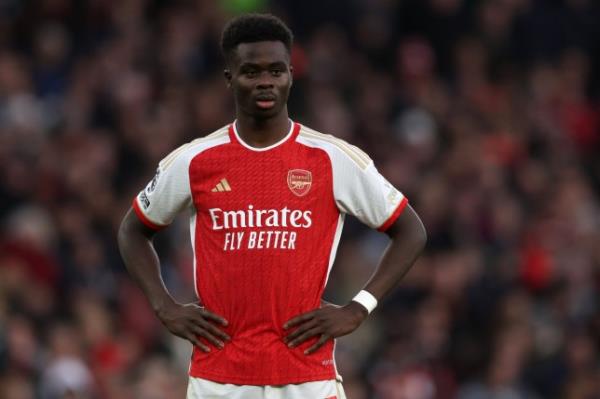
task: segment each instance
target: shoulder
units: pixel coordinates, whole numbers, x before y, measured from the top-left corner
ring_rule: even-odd
[[[340,162],[345,163],[349,161],[364,171],[373,162],[369,156],[358,147],[332,135],[323,133],[310,128],[301,124],[297,140],[300,143],[310,147],[319,148],[327,152],[333,163]]]
[[[229,124],[203,137],[198,138],[177,148],[160,161],[159,166],[163,170],[168,168],[173,164],[182,162],[187,164],[197,155],[208,149],[216,147],[230,142],[229,133],[228,134]]]

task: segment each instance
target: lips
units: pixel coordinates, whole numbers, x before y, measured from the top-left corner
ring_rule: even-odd
[[[259,95],[255,97],[255,102],[258,107],[262,109],[268,109],[274,107],[276,98],[274,95]]]

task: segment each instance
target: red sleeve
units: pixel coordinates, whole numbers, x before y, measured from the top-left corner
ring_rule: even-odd
[[[377,230],[381,232],[384,232],[396,221],[403,211],[408,203],[408,200],[405,196],[398,205],[397,207],[392,214]]]
[[[137,199],[137,197],[134,197],[132,206],[136,215],[143,224],[149,228],[156,231],[163,229],[165,226],[159,225],[153,222],[147,218],[147,217],[140,208]]]

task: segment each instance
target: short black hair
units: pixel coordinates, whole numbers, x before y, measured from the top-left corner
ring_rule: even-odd
[[[234,49],[241,43],[250,43],[262,41],[278,41],[282,42],[290,54],[293,41],[293,34],[287,25],[279,18],[271,14],[264,14],[252,13],[239,16],[229,21],[223,31],[221,41],[221,48],[224,56],[227,60]]]

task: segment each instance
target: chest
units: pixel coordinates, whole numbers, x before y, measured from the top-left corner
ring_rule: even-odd
[[[286,207],[290,209],[311,209],[317,211],[330,211],[334,207],[332,174],[331,165],[327,156],[324,152],[297,145],[290,148],[263,152],[250,152],[242,148],[225,148],[218,151],[212,151],[192,161],[190,165],[190,185],[195,207],[200,212],[217,207],[223,209],[246,209],[250,207],[265,209],[280,209]]]

